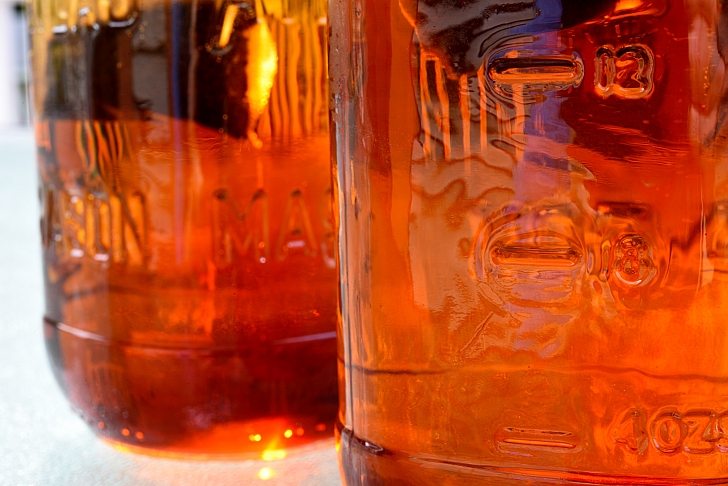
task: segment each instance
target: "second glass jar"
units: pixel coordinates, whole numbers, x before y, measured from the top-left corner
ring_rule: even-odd
[[[335,327],[336,277],[331,206],[327,110],[325,3],[317,1],[289,2],[140,1],[36,1],[30,6],[46,296],[45,336],[54,371],[73,406],[99,435],[121,447],[156,453],[184,455],[230,455],[281,449],[331,435],[337,401]]]

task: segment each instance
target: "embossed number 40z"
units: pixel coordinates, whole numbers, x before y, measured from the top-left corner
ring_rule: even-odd
[[[651,446],[660,453],[669,455],[678,453],[699,454],[728,453],[728,411],[720,412],[703,409],[689,410],[683,413],[673,409],[664,409],[656,414],[648,424],[646,413],[642,410],[632,409],[623,414],[611,429],[611,438],[619,446],[634,454],[643,454]]]

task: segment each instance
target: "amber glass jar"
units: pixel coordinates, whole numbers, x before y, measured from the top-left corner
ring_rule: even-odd
[[[325,3],[315,0],[234,2],[206,0],[39,0],[31,2],[32,46],[46,297],[45,335],[54,370],[72,405],[99,435],[121,447],[161,454],[216,456],[277,451],[332,435],[336,406],[336,277],[331,204],[327,108]]]
[[[728,5],[716,0],[342,0],[330,2],[332,91],[342,285],[340,455],[347,485],[412,484],[724,484],[728,479],[728,251],[728,172],[726,114],[728,110]]]

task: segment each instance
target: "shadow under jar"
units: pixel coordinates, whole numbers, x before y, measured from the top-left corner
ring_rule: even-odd
[[[626,484],[725,484],[728,479],[728,195],[728,69],[728,5],[715,0],[527,0],[344,0],[331,3],[332,132],[335,143],[342,299],[341,345],[344,363],[338,432],[342,475],[347,485]]]
[[[46,296],[45,339],[55,374],[72,405],[98,435],[124,448],[158,454],[216,457],[285,449],[332,435],[337,401],[335,321],[337,277],[333,244],[327,111],[325,3],[314,0],[302,2],[182,0],[104,0],[92,1],[40,0],[32,2],[30,16]]]

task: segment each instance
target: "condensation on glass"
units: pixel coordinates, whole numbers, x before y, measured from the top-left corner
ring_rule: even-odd
[[[342,297],[342,394],[339,424],[342,471],[346,484],[520,484],[524,481],[653,484],[685,482],[724,484],[728,479],[728,273],[728,71],[728,5],[717,0],[461,0],[346,0],[331,2],[331,65]]]
[[[171,454],[223,455],[286,449],[331,434],[337,402],[335,325],[336,319],[336,277],[331,200],[327,111],[326,10],[322,0],[237,2],[204,0],[37,0],[31,3],[32,51],[46,296],[45,336],[54,371],[72,405],[99,435],[122,447]]]

